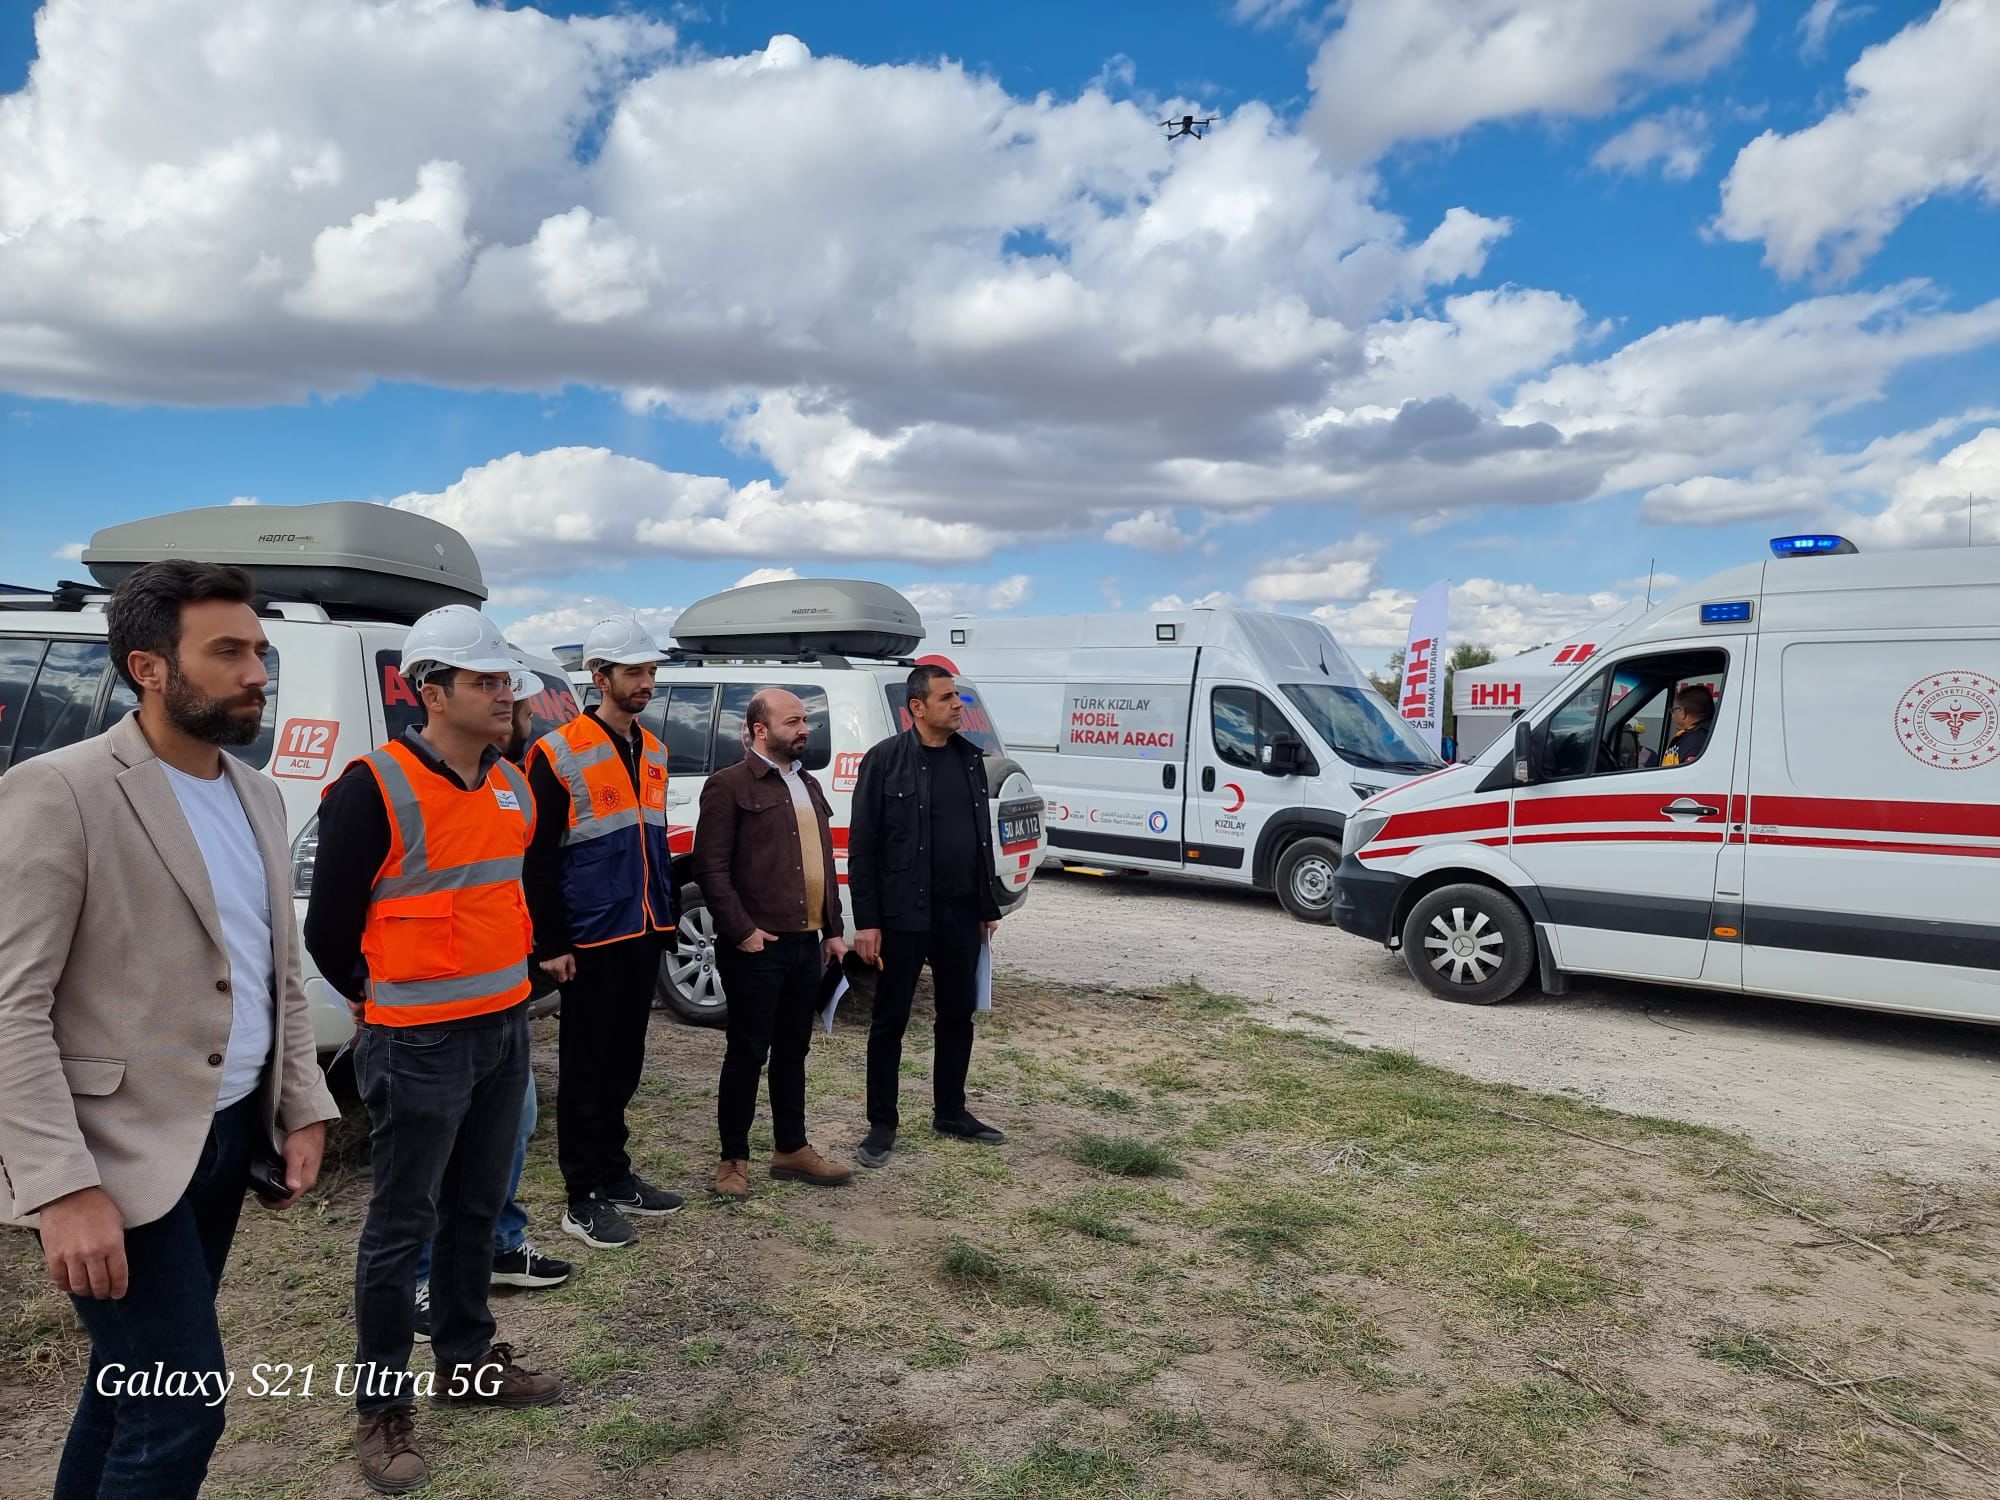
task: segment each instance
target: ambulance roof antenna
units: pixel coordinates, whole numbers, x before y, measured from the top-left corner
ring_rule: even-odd
[[[1649,610],[1652,606],[1652,595],[1653,583],[1656,565],[1656,559],[1649,559],[1649,571],[1646,592],[1646,605]]]

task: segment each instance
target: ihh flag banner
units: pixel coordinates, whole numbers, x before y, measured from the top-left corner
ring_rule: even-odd
[[[1440,751],[1442,738],[1445,639],[1448,627],[1449,581],[1440,579],[1419,596],[1414,607],[1406,650],[1399,708],[1403,717],[1424,739],[1434,753]]]

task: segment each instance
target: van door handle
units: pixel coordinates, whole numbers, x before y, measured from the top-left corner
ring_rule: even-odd
[[[1170,790],[1175,788],[1177,778],[1176,767],[1170,763],[1163,767],[1163,787]]]
[[[1216,780],[1215,769],[1211,766],[1203,769],[1201,777],[1201,789],[1207,793],[1215,790]]]
[[[1720,815],[1721,809],[1713,806],[1699,803],[1690,798],[1683,797],[1669,804],[1661,809],[1662,815],[1672,818],[1715,817]]]

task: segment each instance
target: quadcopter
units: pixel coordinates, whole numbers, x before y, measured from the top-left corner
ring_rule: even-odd
[[[1216,122],[1217,117],[1197,118],[1189,114],[1176,119],[1171,119],[1159,123],[1167,132],[1167,139],[1171,141],[1184,137],[1199,139],[1204,137],[1204,128]]]

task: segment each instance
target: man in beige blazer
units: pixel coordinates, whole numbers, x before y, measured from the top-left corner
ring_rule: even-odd
[[[170,560],[139,569],[116,592],[109,608],[110,657],[141,705],[104,735],[20,764],[0,778],[0,836],[9,886],[0,906],[0,1216],[37,1216],[50,1279],[71,1297],[92,1341],[90,1370],[58,1472],[56,1500],[166,1500],[197,1495],[221,1429],[230,1380],[213,1303],[256,1155],[282,1156],[285,1193],[262,1201],[287,1208],[316,1181],[327,1122],[339,1114],[320,1076],[302,983],[281,798],[274,785],[220,750],[257,737],[268,678],[250,578],[235,568]]]

